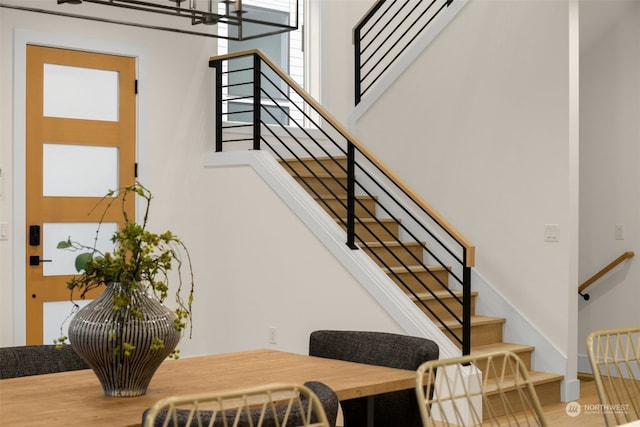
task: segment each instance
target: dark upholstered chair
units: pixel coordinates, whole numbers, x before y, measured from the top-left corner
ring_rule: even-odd
[[[258,405],[252,409],[240,408],[240,415],[236,410],[230,409],[225,413],[226,425],[219,413],[213,422],[212,427],[219,427],[234,425],[235,416],[240,416],[238,427],[247,427],[257,424],[258,419],[263,415],[262,427],[293,426],[308,425],[303,423],[299,411],[299,407],[294,404],[285,424],[283,424],[284,415],[287,410],[287,404],[277,405],[277,414]],[[311,381],[304,384],[318,399],[326,416],[329,427],[335,427],[338,410],[338,399],[336,393],[326,385],[320,382]],[[214,413],[210,410],[199,410],[197,416],[189,422],[190,417],[194,417],[193,409],[181,409],[177,406],[172,411],[167,425],[171,427],[190,427],[209,424]],[[153,411],[150,407],[142,414],[142,427],[149,427],[163,426],[167,417],[167,409],[162,409],[155,415],[155,419],[151,419]],[[214,393],[209,398],[200,396],[198,406],[205,408],[208,400],[214,400],[221,396]],[[302,405],[306,408],[308,404],[307,397],[302,395]],[[249,392],[248,396],[259,396],[263,392]],[[166,408],[172,406],[168,403],[158,402],[160,406]],[[222,399],[235,398],[232,396],[226,396]],[[181,400],[179,396],[175,399]]]
[[[310,336],[309,355],[374,365],[411,370],[416,370],[422,363],[439,358],[439,348],[436,343],[428,339],[381,332],[323,330],[312,332]],[[414,389],[377,395],[374,398],[374,426],[379,427],[399,426],[406,427],[423,427]],[[345,427],[366,427],[367,398],[359,398],[341,402]]]
[[[30,346],[0,347],[0,379],[28,376],[84,369],[90,368],[68,345],[57,349],[55,345],[28,345]]]

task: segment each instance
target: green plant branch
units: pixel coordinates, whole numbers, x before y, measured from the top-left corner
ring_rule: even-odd
[[[127,312],[133,316],[140,317],[141,315],[131,294],[137,289],[143,292],[151,291],[162,303],[169,295],[169,272],[176,262],[178,283],[174,294],[177,307],[174,311],[176,318],[174,326],[180,333],[190,324],[189,338],[192,334],[192,306],[195,284],[190,254],[185,244],[169,230],[161,234],[152,233],[146,229],[148,225],[152,193],[138,182],[133,185],[124,187],[117,190],[111,190],[91,209],[90,214],[100,206],[104,205],[94,240],[94,247],[89,247],[69,239],[58,243],[58,248],[74,251],[85,251],[76,256],[76,270],[81,273],[68,281],[66,286],[70,289],[72,301],[75,290],[79,292],[83,300],[89,291],[111,283],[119,283],[119,292],[115,292],[112,301],[121,323]],[[115,244],[115,250],[103,253],[96,249],[100,228],[107,214],[117,199],[121,200],[121,210],[123,221],[121,228],[114,233],[110,240]],[[131,220],[126,208],[128,199],[132,194],[141,197],[146,203],[141,225]],[[183,279],[183,254],[185,255],[189,274],[189,288],[186,303],[182,296],[185,283]],[[117,351],[122,355],[128,355],[133,349],[120,339],[117,344]],[[114,332],[114,335],[122,337],[122,331]]]

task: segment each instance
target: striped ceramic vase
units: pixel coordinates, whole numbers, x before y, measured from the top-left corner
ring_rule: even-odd
[[[172,326],[176,315],[154,297],[139,289],[132,290],[131,305],[139,308],[139,315],[135,315],[127,308],[118,311],[113,309],[113,298],[123,291],[117,282],[107,286],[102,294],[86,306],[78,311],[70,323],[68,333],[71,346],[77,354],[84,359],[93,370],[101,383],[105,396],[131,397],[145,394],[152,377],[159,366],[176,347],[180,338],[180,333]],[[158,339],[164,344],[157,349]]]

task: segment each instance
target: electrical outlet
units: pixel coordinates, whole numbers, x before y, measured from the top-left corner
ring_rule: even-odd
[[[269,327],[268,332],[268,338],[269,344],[277,344],[277,339],[276,328],[274,327]]]
[[[623,224],[615,224],[615,239],[618,240],[624,240],[625,238],[625,225]]]
[[[0,241],[4,241],[8,240],[9,236],[9,226],[7,222],[4,222],[0,223]]]

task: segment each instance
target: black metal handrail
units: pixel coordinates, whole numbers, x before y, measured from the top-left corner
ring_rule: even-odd
[[[363,95],[371,88],[411,45],[416,39],[443,10],[451,4],[454,0],[431,0],[419,1],[397,0],[378,0],[355,26],[353,30],[353,37],[355,53],[355,105],[359,104]]]
[[[257,49],[210,58],[209,66],[216,69],[216,151],[221,152],[225,146],[248,142],[254,150],[266,149],[276,157],[346,230],[346,244],[353,249],[363,249],[402,286],[415,297],[418,302],[461,347],[464,354],[470,353],[471,285],[471,268],[474,263],[475,248],[466,239],[386,167],[309,95]],[[431,307],[422,302],[418,294],[422,292],[431,294],[454,319],[453,323],[441,320]],[[432,266],[439,266],[449,273],[447,284],[432,271]],[[429,273],[433,288],[415,272],[415,266]],[[376,198],[376,213],[362,201],[362,197]],[[441,293],[447,294],[460,308],[451,307],[442,300]],[[405,275],[422,286],[420,291],[413,291]],[[387,226],[390,219],[398,224],[400,234],[396,234]],[[229,108],[229,101],[244,103],[242,108],[235,111]],[[252,96],[237,96],[232,93],[239,86]],[[251,137],[237,136],[243,127],[251,129]],[[242,123],[238,116],[244,119],[250,110],[251,121]],[[462,297],[451,288],[462,289]],[[380,226],[376,232],[371,221]],[[242,65],[232,65],[234,61],[242,61]],[[244,77],[238,82],[239,72]]]

